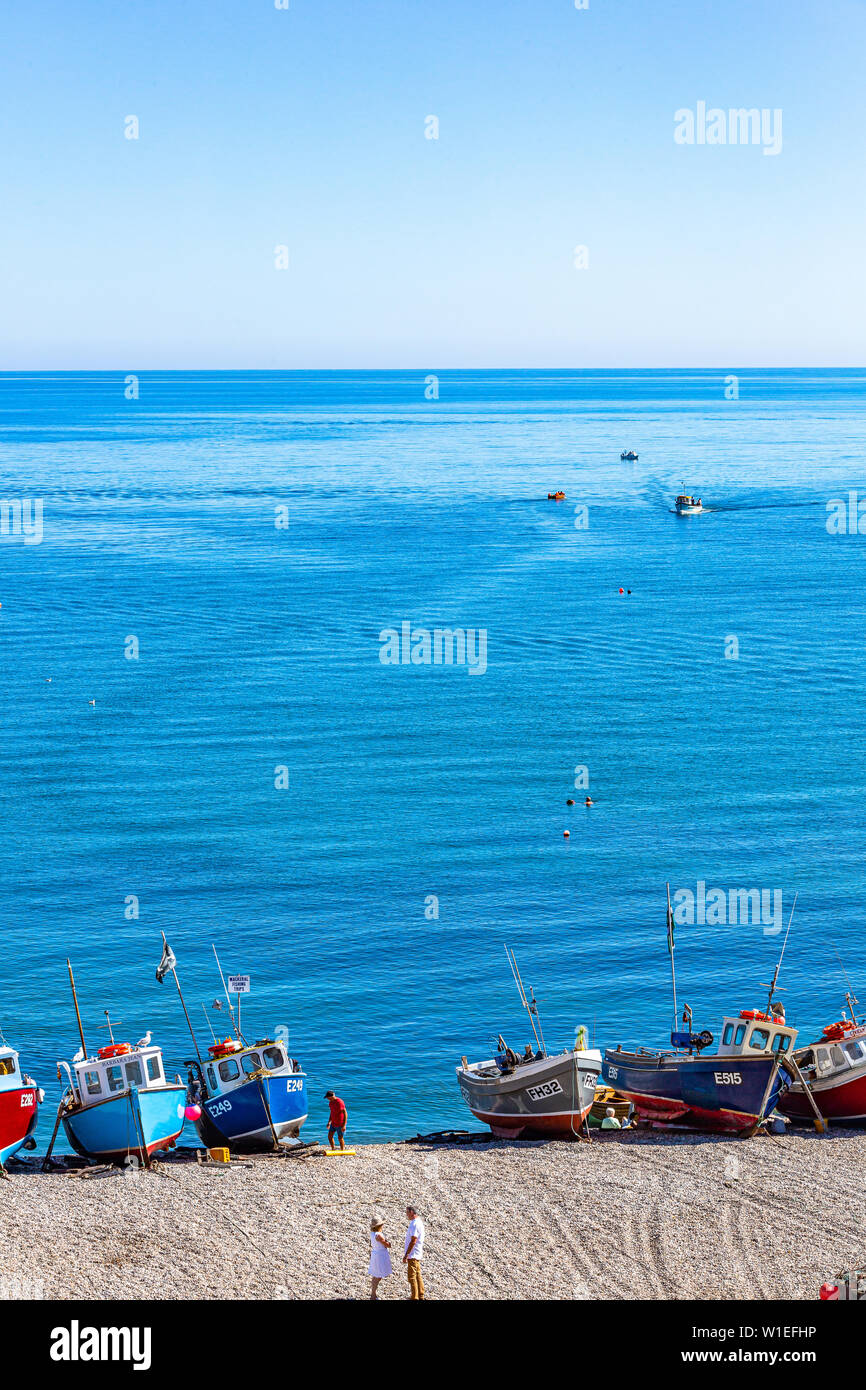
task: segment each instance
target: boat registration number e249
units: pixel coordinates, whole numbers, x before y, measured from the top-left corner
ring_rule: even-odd
[[[543,1099],[550,1096],[562,1093],[562,1088],[556,1079],[552,1081],[535,1086],[527,1088],[527,1094],[530,1099],[534,1101]]]
[[[210,1107],[209,1112],[213,1119],[222,1114],[231,1112],[232,1108],[231,1102],[227,1100],[223,1100]]]
[[[740,1085],[742,1081],[740,1072],[714,1072],[714,1078],[717,1085]]]

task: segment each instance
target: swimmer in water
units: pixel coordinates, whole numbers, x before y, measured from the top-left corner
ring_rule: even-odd
[[[590,796],[587,796],[585,800],[585,804],[586,806],[590,806],[594,804]]]

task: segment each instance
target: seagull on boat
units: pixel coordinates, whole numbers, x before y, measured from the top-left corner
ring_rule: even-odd
[[[152,1036],[151,1030],[148,1030],[143,1038],[136,1043],[136,1048],[141,1048],[149,1046]]]
[[[85,1053],[83,1048],[80,1048],[76,1053],[72,1059],[73,1063],[77,1063],[85,1060]]]

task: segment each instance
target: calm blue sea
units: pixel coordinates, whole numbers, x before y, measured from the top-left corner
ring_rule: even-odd
[[[46,1142],[58,1092],[54,1064],[78,1047],[64,958],[73,960],[89,1042],[103,1044],[106,1007],[121,1039],[153,1030],[173,1070],[191,1051],[173,984],[153,979],[166,931],[200,1038],[210,1041],[203,1009],[220,993],[211,942],[228,970],[253,978],[245,1012],[254,1036],[283,1023],[310,1076],[310,1136],[321,1134],[328,1086],[346,1098],[355,1139],[394,1138],[467,1121],[453,1078],[459,1055],[486,1056],[498,1030],[520,1045],[529,1037],[502,945],[508,941],[537,996],[549,1046],[567,1045],[582,1022],[600,1042],[664,1042],[671,1014],[664,886],[780,889],[785,919],[800,894],[781,977],[789,1018],[808,1031],[837,1015],[846,983],[833,947],[866,1001],[863,898],[866,839],[866,535],[828,535],[826,502],[863,489],[866,371],[742,371],[737,400],[725,399],[725,371],[439,372],[439,399],[425,398],[425,373],[141,373],[138,399],[127,399],[124,373],[13,374],[0,377],[0,497],[43,498],[43,542],[0,538],[0,646],[3,700],[0,1024],[49,1094],[39,1133]],[[677,929],[678,986],[700,1026],[717,1030],[722,1011],[760,1005],[782,941],[754,924],[695,924]],[[485,629],[488,669],[381,663],[379,633],[407,621],[415,628]],[[712,510],[680,519],[670,509],[682,482]],[[574,770],[586,767],[594,806],[586,810]]]

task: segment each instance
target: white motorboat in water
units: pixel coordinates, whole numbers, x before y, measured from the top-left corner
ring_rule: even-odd
[[[681,494],[676,497],[675,508],[678,515],[686,515],[699,513],[703,511],[701,498],[686,494]]]

